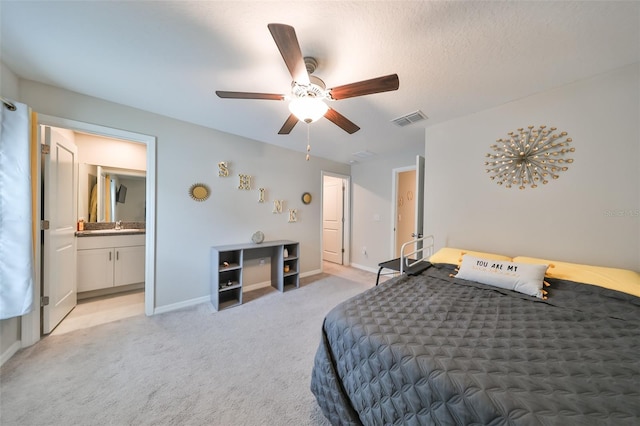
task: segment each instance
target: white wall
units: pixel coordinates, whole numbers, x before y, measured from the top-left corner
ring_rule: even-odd
[[[639,129],[640,107],[640,67],[636,64],[600,76],[522,99],[496,108],[427,128],[426,133],[426,175],[425,232],[435,234],[437,248],[444,246],[490,251],[511,255],[526,255],[573,262],[640,270],[640,134]],[[576,160],[558,179],[534,189],[504,188],[491,181],[485,171],[484,157],[496,139],[506,137],[508,132],[531,125],[544,125],[568,132],[576,151],[571,156]]]
[[[78,148],[78,162],[109,167],[143,171],[146,170],[146,144],[125,141],[94,135],[79,133],[75,133],[75,143]]]
[[[131,142],[100,136],[74,132],[74,141],[78,149],[79,176],[78,195],[78,217],[89,221],[89,211],[90,195],[97,176],[97,166],[124,169],[131,171],[146,171],[146,144]],[[125,184],[132,193],[128,193],[127,197],[131,196],[132,201],[128,204],[117,204],[116,208],[125,216],[116,215],[130,221],[145,221],[145,179],[140,179],[140,182],[135,183],[133,188],[129,188],[130,184]]]
[[[416,165],[416,155],[424,155],[424,144],[420,142],[413,146],[394,153],[390,155],[379,156],[363,162],[354,164],[351,168],[352,184],[352,242],[351,247],[352,253],[351,262],[353,266],[363,269],[377,272],[379,263],[391,259],[393,255],[393,241],[392,194],[393,180],[392,169]],[[362,253],[365,246],[367,254]]]
[[[0,94],[4,97],[10,99],[19,100],[19,81],[17,76],[8,68],[0,61]]]
[[[348,175],[351,168],[347,165],[312,157],[311,161],[305,162],[303,153],[295,152],[150,113],[30,81],[20,80],[20,93],[23,101],[40,113],[150,135],[157,137],[156,252],[156,308],[166,308],[197,302],[209,297],[209,250],[214,245],[249,242],[252,234],[258,230],[264,231],[267,240],[290,239],[301,242],[301,272],[306,273],[320,270],[320,205],[316,201],[305,207],[300,200],[301,193],[308,191],[318,200],[321,186],[321,169]],[[265,187],[267,191],[267,203],[258,205],[258,190],[238,191],[238,173],[252,174],[252,188]],[[198,181],[211,186],[212,194],[205,202],[195,202],[188,194],[189,187]],[[226,160],[231,163],[231,177],[218,178],[217,162]],[[272,201],[276,198],[286,200],[284,214],[272,214]],[[287,208],[298,208],[298,223],[288,223]]]

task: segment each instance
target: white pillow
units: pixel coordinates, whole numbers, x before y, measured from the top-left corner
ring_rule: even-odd
[[[519,263],[502,260],[494,260],[476,257],[466,254],[462,258],[462,262],[458,272],[455,277],[498,287],[519,292],[528,295],[544,299],[546,293],[542,290],[544,283],[544,278],[548,265],[536,264]]]

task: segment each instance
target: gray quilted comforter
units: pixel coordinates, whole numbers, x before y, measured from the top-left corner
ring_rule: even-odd
[[[371,425],[394,424],[422,425],[640,425],[640,298],[594,286],[559,280],[550,280],[549,300],[544,301],[516,293],[450,277],[452,265],[435,265],[418,276],[394,278],[339,305],[326,316],[312,374],[311,388],[325,416],[335,425]]]

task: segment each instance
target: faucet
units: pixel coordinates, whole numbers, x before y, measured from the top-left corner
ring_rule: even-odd
[[[119,221],[116,221],[115,228],[117,230],[123,229],[122,228],[120,219]]]

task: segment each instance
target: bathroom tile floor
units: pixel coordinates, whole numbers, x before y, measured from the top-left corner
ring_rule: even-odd
[[[121,294],[92,298],[79,301],[78,304],[60,324],[52,331],[51,335],[57,335],[80,329],[87,328],[139,315],[144,315],[144,291],[140,290]]]

